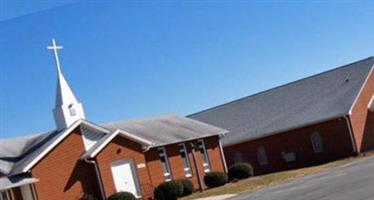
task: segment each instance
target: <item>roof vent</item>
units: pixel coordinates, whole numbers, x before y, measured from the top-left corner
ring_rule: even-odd
[[[345,82],[349,82],[350,80],[350,78],[348,77],[346,77]]]

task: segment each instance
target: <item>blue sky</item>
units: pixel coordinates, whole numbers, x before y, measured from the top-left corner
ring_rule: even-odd
[[[232,100],[351,62],[374,55],[374,4],[366,2],[324,3],[316,1],[312,3],[287,3],[248,1],[115,1],[40,1],[0,0],[0,137],[9,137],[46,131],[55,128],[52,113],[54,105],[56,82],[56,72],[52,53],[45,48],[53,36],[64,48],[60,53],[62,69],[77,97],[84,105],[87,118],[91,121],[99,123],[108,121],[175,113],[182,115],[193,113]]]

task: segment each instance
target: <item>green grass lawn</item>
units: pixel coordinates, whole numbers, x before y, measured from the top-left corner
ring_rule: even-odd
[[[324,164],[316,166],[308,167],[292,170],[287,171],[279,172],[253,177],[233,183],[229,183],[224,186],[216,188],[208,189],[203,192],[197,192],[189,196],[181,199],[186,200],[200,198],[218,195],[229,194],[235,194],[244,192],[255,191],[262,188],[290,181],[296,178],[316,173],[335,167],[351,162],[360,158],[361,157],[353,157],[331,162]]]

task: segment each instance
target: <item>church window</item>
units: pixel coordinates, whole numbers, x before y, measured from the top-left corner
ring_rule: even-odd
[[[235,152],[234,155],[233,160],[234,158],[234,163],[238,163],[242,162],[243,158],[242,160],[242,154],[239,152]]]
[[[201,139],[199,140],[198,141],[198,147],[200,150],[201,154],[203,158],[203,162],[204,172],[209,172],[211,171],[209,159],[206,148],[204,142],[204,141],[205,140]]]
[[[183,160],[183,165],[186,178],[187,177],[191,177],[192,175],[190,163],[188,156],[188,154],[184,143],[180,143],[182,144],[179,144],[179,151],[181,156]]]
[[[257,149],[257,158],[259,165],[264,165],[268,164],[268,159],[266,154],[266,150],[265,150],[264,146],[259,146]]]
[[[165,181],[170,181],[172,178],[171,172],[168,159],[165,147],[161,147],[159,148],[158,149],[159,157],[161,161],[164,173]]]
[[[321,136],[320,135],[318,132],[316,132],[311,135],[311,141],[313,149],[314,152],[316,153],[320,153],[324,151],[324,149]]]
[[[71,116],[75,116],[76,115],[76,111],[74,107],[74,104],[70,104],[68,107],[69,111]]]
[[[14,196],[12,190],[4,190],[6,191],[1,191],[0,194],[0,200],[13,200],[14,198]]]

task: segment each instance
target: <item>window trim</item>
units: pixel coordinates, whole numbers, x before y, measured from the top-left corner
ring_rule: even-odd
[[[14,194],[12,189],[7,189],[9,190],[0,191],[0,200],[12,200],[14,199]],[[6,198],[5,199],[3,198],[3,194],[5,194]]]
[[[70,104],[69,104],[68,108],[70,116],[72,116],[72,117],[77,115],[76,109],[74,108],[74,104],[72,103]]]
[[[320,153],[324,152],[324,147],[323,143],[322,138],[319,132],[313,132],[311,136],[310,137],[311,142],[314,154],[315,153]]]
[[[204,139],[200,139],[196,142],[198,143],[198,148],[199,148],[201,153],[203,157],[203,161],[204,163],[203,162],[204,172],[206,173],[211,171],[211,168],[209,156],[207,151],[206,148],[205,144]]]
[[[268,164],[269,163],[265,147],[262,145],[261,145],[257,147],[257,160],[260,166],[263,166]]]
[[[164,157],[166,169],[166,172],[164,166],[163,168],[164,174],[163,174],[165,178],[165,181],[169,181],[172,180],[172,175],[170,166],[168,158],[167,152],[165,147],[161,147],[157,148],[159,156],[159,158],[163,165],[162,159],[161,161],[161,157]]]
[[[186,146],[184,143],[179,143],[181,144],[178,144],[180,154],[183,160],[183,165],[185,165],[185,163],[189,166],[185,167],[187,166],[183,166],[184,171],[185,173],[185,177],[192,177],[192,173],[191,164],[189,159],[189,155],[187,151]],[[185,155],[184,159],[182,155],[183,154]]]
[[[233,159],[234,163],[239,163],[243,162],[243,156],[241,152],[240,151],[236,151],[235,153],[234,151]]]

